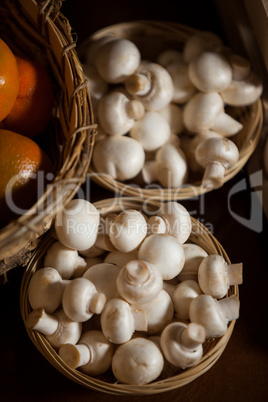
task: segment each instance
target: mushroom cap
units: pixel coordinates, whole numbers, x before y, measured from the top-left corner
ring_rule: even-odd
[[[158,333],[164,329],[167,324],[171,322],[174,314],[174,309],[172,300],[168,293],[163,289],[162,289],[155,298],[150,301],[146,303],[138,304],[139,308],[146,312],[148,320],[148,325],[147,334],[154,334]]]
[[[183,61],[175,61],[169,64],[166,68],[172,78],[174,87],[172,102],[179,104],[183,104],[189,100],[193,95],[196,91],[196,87],[190,79],[189,74],[188,64]]]
[[[31,306],[33,310],[43,307],[46,312],[50,314],[54,313],[61,303],[62,299],[63,289],[62,278],[56,269],[50,267],[46,267],[38,270],[33,274],[30,280],[28,288],[28,299]]]
[[[239,157],[239,151],[237,147],[234,142],[227,138],[221,137],[212,137],[206,139],[197,146],[196,151],[196,158],[199,164],[204,167],[210,163],[217,162],[223,165],[227,169],[234,165],[238,161]]]
[[[65,206],[63,210],[57,213],[54,224],[57,236],[60,242],[67,247],[79,250],[84,250],[89,248],[94,245],[97,237],[100,215],[98,211],[94,205],[85,199],[73,199]]]
[[[173,201],[168,201],[170,202],[165,202],[161,204],[158,215],[163,216],[168,226],[168,230],[167,233],[172,236],[178,239],[181,244],[185,243],[188,239],[191,233],[192,225],[191,221],[191,217],[187,209],[181,204],[177,202]]]
[[[97,141],[94,147],[92,159],[94,165],[97,171],[100,173],[111,176],[112,178],[124,181],[135,177],[141,170],[144,164],[145,158],[145,152],[142,146],[139,142],[132,138],[124,136],[107,136]]]
[[[180,342],[180,338],[182,333],[187,327],[186,323],[178,322],[175,322],[168,324],[162,332],[160,338],[160,345],[164,356],[169,362],[175,366],[183,369],[194,366],[199,362],[202,357],[203,353],[203,349],[202,344],[198,345],[194,350],[187,350]]]
[[[192,82],[198,90],[205,92],[219,92],[223,91],[230,85],[232,78],[232,69],[230,64],[227,58],[222,54],[210,51],[206,51],[201,53],[196,57],[189,63],[189,77]]]
[[[197,280],[198,276],[198,272],[199,266],[201,262],[204,258],[208,256],[208,253],[201,247],[196,244],[188,243],[184,243],[183,246],[184,251],[185,255],[185,263],[182,270],[178,276],[178,279],[182,281],[188,279]]]
[[[163,66],[163,67],[167,67],[170,64],[175,61],[179,61],[183,60],[183,56],[181,51],[180,51],[176,49],[170,48],[164,50],[158,55],[157,59],[157,63]]]
[[[84,273],[83,278],[85,278],[92,282],[96,288],[97,292],[105,294],[107,302],[110,298],[120,297],[116,287],[116,279],[119,273],[120,269],[119,267],[111,263],[101,263],[92,266]]]
[[[171,133],[178,134],[182,133],[184,129],[183,119],[182,114],[182,110],[180,106],[174,103],[169,103],[169,104],[157,112],[166,119],[170,126]]]
[[[112,343],[103,335],[102,331],[96,330],[91,330],[83,333],[79,341],[79,344],[85,345],[89,348],[90,352],[90,359],[88,363],[80,367],[81,371],[89,375],[99,375],[107,371],[111,366],[112,361],[112,357],[114,353],[114,347]]]
[[[157,296],[157,295],[161,290],[163,286],[163,281],[161,272],[158,267],[153,264],[146,261],[138,260],[129,261],[120,271],[117,277],[116,282],[117,288],[119,293],[121,297],[130,303],[135,304],[145,303],[150,301]]]
[[[255,72],[251,71],[247,78],[241,81],[239,80],[232,80],[229,86],[220,93],[225,103],[232,106],[242,106],[251,105],[259,99],[262,94],[263,90],[263,84],[261,79]]]
[[[144,108],[141,102],[135,100],[130,100],[124,93],[114,90],[104,95],[101,99],[98,105],[97,115],[99,120],[100,124],[106,133],[112,135],[123,135],[127,133],[133,126],[135,122],[135,119],[138,119],[142,117],[144,113]]]
[[[189,36],[189,38],[185,41],[183,51],[183,57],[185,62],[189,63],[193,59],[199,54],[204,51],[212,49],[222,45],[222,39],[218,35],[213,32],[207,31],[203,31],[201,32],[195,33]]]
[[[224,105],[223,100],[220,94],[216,92],[205,93],[203,92],[196,92],[186,104],[183,110],[183,116],[184,124],[187,129],[192,132],[199,132],[203,130],[207,130],[212,127],[212,125],[216,119],[224,110]]]
[[[199,285],[203,292],[203,293],[208,294],[213,297],[219,299],[226,295],[229,287],[228,275],[227,270],[227,264],[223,257],[216,254],[212,254],[204,258],[199,267],[198,274],[198,279]]]
[[[209,295],[205,294],[201,294],[192,300],[189,310],[189,315],[191,322],[197,323],[201,325],[206,329],[206,338],[217,338],[222,336],[226,333],[228,321],[224,315],[222,310],[216,299]]]
[[[158,347],[154,342],[144,338],[137,337],[124,344],[119,346],[116,350],[112,360],[112,370],[115,377],[122,383],[127,384],[140,385],[149,383],[157,378],[162,372],[164,365],[164,359]]]
[[[146,238],[142,244],[139,249],[138,258],[141,260],[146,261],[157,266],[161,272],[163,280],[168,280],[173,278],[179,274],[183,267],[185,260],[184,252],[182,246],[178,240],[172,236],[165,234],[152,234]]]
[[[111,224],[108,230],[108,234],[111,242],[115,248],[122,252],[130,252],[138,248],[145,237],[147,233],[147,223],[142,213],[136,210],[132,209],[127,209],[119,213]]]
[[[171,102],[173,95],[174,88],[172,79],[166,68],[157,63],[152,63],[145,60],[142,60],[136,73],[143,74],[148,77],[151,82],[151,89],[146,95],[142,96],[136,95],[132,95],[134,99],[137,99],[141,101],[146,109],[149,110],[157,111],[161,109]]]
[[[51,335],[46,335],[46,338],[53,347],[58,349],[63,345],[68,343],[73,345],[77,343],[81,335],[82,331],[82,324],[74,321],[69,318],[61,308],[54,313],[54,315],[58,320],[58,327],[55,333]]]
[[[121,268],[128,262],[132,260],[136,260],[138,257],[138,249],[136,249],[132,251],[127,253],[124,253],[118,250],[109,252],[106,257],[105,257],[103,262],[107,263],[111,263],[116,265]]]
[[[133,126],[130,130],[130,136],[136,140],[141,143],[142,146],[145,151],[154,151],[164,145],[169,140],[171,132],[170,130],[170,126],[166,119],[159,113],[155,111],[147,111],[142,118],[136,121]]]
[[[84,322],[91,318],[94,313],[101,313],[102,310],[106,301],[105,295],[101,293],[98,293],[95,286],[92,282],[85,278],[75,278],[68,283],[65,288],[63,293],[62,302],[62,306],[65,313],[68,317],[74,321],[80,322]]]
[[[72,249],[63,245],[60,241],[57,241],[51,245],[48,249],[45,256],[44,262],[44,266],[49,267],[55,268],[60,274],[63,279],[70,279],[73,275],[77,267],[77,263],[81,265],[83,261],[82,257],[79,257],[77,250]],[[86,267],[86,263],[84,260],[84,267]]]
[[[186,157],[182,149],[175,146],[171,144],[166,144],[161,147],[157,152],[155,158],[156,162],[156,166],[157,178],[158,180],[164,188],[178,188],[187,181],[188,175],[188,166]]]
[[[130,305],[124,300],[119,298],[115,298],[108,301],[105,306],[101,314],[101,325],[102,331],[105,337],[111,342],[115,344],[119,344],[124,343],[130,340],[135,330],[135,324],[134,319]]]
[[[100,75],[103,79],[109,83],[119,83],[124,81],[126,77],[130,75],[136,71],[140,63],[140,54],[139,50],[135,44],[131,41],[127,39],[123,38],[114,38],[114,40],[110,40],[103,44],[96,53],[95,64],[97,70]]]
[[[175,289],[173,293],[172,298],[174,306],[175,314],[178,319],[185,321],[189,319],[189,309],[191,301],[196,297],[203,293],[197,281],[189,279],[190,280],[185,280],[178,284]]]

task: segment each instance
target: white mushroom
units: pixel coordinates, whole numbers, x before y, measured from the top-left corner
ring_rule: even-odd
[[[66,344],[60,347],[59,351],[59,355],[67,365],[73,369],[80,368],[81,371],[89,375],[96,376],[102,374],[108,370],[111,366],[113,353],[114,353],[114,345],[106,339],[101,331],[97,330],[91,330],[83,333],[79,341],[76,345]]]
[[[191,81],[195,86],[199,90],[205,92],[219,92],[223,91],[230,85],[232,78],[232,68],[227,58],[222,54],[210,51],[206,51],[201,53],[190,62],[188,69],[189,73],[189,77]]]
[[[144,108],[143,104],[139,101],[130,99],[121,92],[114,91],[110,91],[102,97],[98,105],[97,115],[100,123],[102,127],[107,134],[114,135],[124,135],[132,128],[135,123],[135,121],[141,119],[144,114]]]
[[[123,268],[121,268],[116,280],[116,285],[120,296],[128,302],[134,304],[142,304],[150,301],[158,295],[161,290],[163,285],[163,281],[161,272],[159,268],[154,264],[149,262],[143,261],[140,259],[128,262]]]
[[[57,241],[50,246],[45,254],[44,263],[45,266],[55,268],[59,273],[63,279],[69,279],[73,276],[81,276],[86,268],[86,261],[78,254],[77,250],[72,249],[63,245],[61,242]]]
[[[118,275],[120,271],[120,268],[113,264],[109,263],[101,263],[90,267],[84,274],[83,277],[87,279],[93,283],[96,288],[97,292],[102,293],[106,296],[106,302],[112,298],[119,297],[119,294],[117,290],[116,284],[116,280]]]
[[[111,342],[115,344],[121,344],[126,342],[130,340],[135,330],[142,331],[146,331],[147,329],[148,323],[146,314],[135,306],[131,307],[125,300],[119,298],[115,298],[108,301],[105,306],[101,314],[101,328],[105,337]]]
[[[198,279],[198,272],[199,266],[203,259],[208,256],[208,254],[203,248],[196,244],[188,243],[184,243],[183,246],[185,257],[185,263],[182,270],[177,277],[178,280],[182,281],[190,279],[193,280],[197,281]]]
[[[156,154],[155,161],[156,159],[156,172],[157,178],[161,185],[165,188],[177,188],[183,185],[187,181],[188,177],[188,166],[186,158],[184,153],[181,148],[178,148],[171,144],[166,144],[159,149]]]
[[[92,282],[85,278],[75,278],[69,282],[65,288],[62,299],[62,306],[64,311],[69,318],[75,321],[79,322],[83,322],[91,318],[94,313],[99,314],[101,313],[106,302],[106,298],[104,294],[97,291],[95,286]]]
[[[240,107],[250,105],[257,101],[261,97],[263,90],[263,84],[261,79],[254,71],[250,71],[247,77],[242,80],[233,79],[228,87],[220,92],[224,102],[228,105],[234,106],[238,106]]]
[[[79,250],[84,250],[89,248],[94,245],[97,237],[100,215],[98,211],[92,203],[84,199],[72,199],[64,208],[64,209],[57,213],[54,225],[59,241],[67,247]]]
[[[62,309],[57,310],[53,315],[47,314],[43,308],[38,309],[34,310],[28,315],[26,323],[27,328],[38,331],[44,335],[49,342],[54,348],[58,348],[62,345],[68,343],[72,344],[76,344],[79,339],[81,335],[82,329],[81,323],[76,322],[67,317]]]
[[[92,159],[94,165],[99,174],[108,175],[115,179],[121,180],[122,181],[130,179],[136,176],[141,170],[144,164],[145,158],[145,153],[141,144],[132,138],[124,136],[108,136],[97,141],[94,147]]]
[[[158,55],[157,59],[157,63],[161,65],[166,68],[167,66],[173,62],[183,60],[183,56],[181,51],[180,51],[176,49],[171,48],[164,50]]]
[[[229,322],[238,318],[239,314],[240,303],[238,298],[234,295],[218,300],[209,295],[203,294],[193,299],[190,305],[189,314],[191,322],[194,322],[204,326],[206,333],[206,338],[217,338],[222,336],[227,332]]]
[[[236,134],[242,129],[243,125],[225,112],[223,99],[218,92],[211,92],[209,93],[197,92],[186,104],[183,110],[183,118],[185,127],[191,132],[196,133],[205,130],[211,129],[225,136],[230,136]]]
[[[189,310],[190,304],[193,299],[194,298],[203,293],[197,281],[192,280],[188,279],[190,280],[185,280],[180,283],[176,286],[172,295],[172,299],[173,301],[176,318],[180,320],[185,321],[189,320]]]
[[[159,216],[163,219],[163,223],[166,225],[166,229],[165,233],[170,235],[178,239],[181,244],[185,243],[188,239],[191,233],[192,225],[191,221],[191,217],[187,209],[181,204],[177,202],[172,201],[162,203],[157,214]]]
[[[196,159],[199,164],[205,168],[205,171],[202,180],[202,184],[203,188],[207,189],[211,189],[217,188],[223,185],[225,171],[230,168],[238,161],[239,157],[239,151],[237,147],[234,142],[227,138],[212,137],[205,140],[200,143],[196,149]]]
[[[146,303],[138,303],[138,307],[143,310],[146,314],[148,319],[148,325],[147,334],[155,334],[161,332],[165,327],[168,324],[172,321],[174,313],[174,309],[172,300],[169,294],[163,288],[154,299]]]
[[[161,335],[160,340],[160,345],[165,358],[172,364],[183,369],[195,366],[201,359],[203,355],[203,344],[206,338],[206,335],[204,327],[195,323],[190,323],[189,325],[179,322],[174,322],[166,326]]]
[[[203,171],[203,167],[197,162],[195,153],[196,151],[197,146],[203,141],[208,138],[215,137],[223,137],[223,135],[218,133],[218,132],[211,130],[204,130],[197,133],[196,132],[193,136],[187,135],[181,136],[180,140],[180,144],[181,148],[183,151],[187,160],[189,170],[192,172],[201,172]]]
[[[132,251],[127,253],[124,253],[118,250],[113,251],[107,254],[108,255],[104,258],[103,262],[107,263],[111,263],[116,265],[121,268],[125,265],[130,261],[132,260],[136,260],[138,257],[138,249],[136,249]]]
[[[87,85],[90,95],[94,111],[96,115],[97,113],[97,106],[102,97],[108,92],[109,88],[109,87],[108,83],[101,78],[96,69],[94,66],[87,63],[83,64],[83,68]]]
[[[99,50],[96,52],[95,65],[98,72],[103,79],[109,83],[120,83],[124,81],[130,75],[134,73],[137,69],[140,63],[140,54],[139,50],[135,44],[131,41],[127,39],[114,37],[114,40],[110,40],[100,46]]]
[[[173,93],[172,102],[179,104],[183,104],[189,100],[193,95],[196,91],[196,87],[190,79],[189,77],[188,64],[183,61],[175,61],[165,67],[172,78],[174,89]]]
[[[224,297],[227,293],[230,286],[237,285],[241,284],[243,280],[242,275],[243,263],[232,264],[228,264],[222,256],[215,254],[211,254],[203,259],[199,267],[198,272],[198,279],[199,285],[202,290],[205,294],[208,294],[217,299]]]
[[[147,384],[158,378],[162,371],[164,366],[164,359],[158,347],[154,342],[144,338],[137,337],[124,344],[119,346],[116,350],[112,360],[112,371],[117,380],[125,384],[129,384],[140,385]]]
[[[173,278],[179,274],[183,267],[185,259],[184,252],[182,246],[178,240],[172,236],[165,234],[152,234],[146,238],[142,244],[139,249],[138,258],[141,260],[146,261],[157,266],[160,270],[164,280],[168,280]]]
[[[159,64],[146,61],[142,61],[136,72],[125,80],[125,84],[127,91],[131,94],[133,98],[141,101],[144,105],[145,109],[157,111],[163,108],[171,102],[174,90],[172,78],[165,68]]]
[[[40,308],[44,308],[46,312],[50,314],[54,313],[61,303],[62,299],[63,292],[66,285],[69,281],[63,280],[59,273],[56,269],[50,267],[46,267],[38,270],[33,274],[29,282],[28,289],[28,299],[31,306],[33,310]]]
[[[185,62],[189,63],[193,59],[199,54],[207,50],[212,50],[215,48],[219,48],[223,44],[221,39],[218,35],[213,32],[207,31],[200,31],[189,36],[187,40],[185,41],[183,51],[183,57]]]
[[[169,141],[170,135],[171,135],[170,126],[166,119],[162,115],[155,111],[147,111],[142,118],[135,122],[133,126],[130,130],[130,136],[136,140],[140,143],[145,151],[155,151]]]
[[[142,213],[136,210],[132,209],[126,209],[119,213],[111,224],[109,228],[109,236],[110,240],[116,249],[122,252],[128,253],[138,248],[145,237],[147,233],[147,223]]]
[[[172,133],[177,135],[182,133],[184,129],[184,126],[182,114],[182,110],[180,106],[174,103],[169,103],[168,105],[158,111],[158,113],[166,119],[169,124],[171,132]]]
[[[141,172],[142,179],[145,184],[152,184],[152,183],[157,181],[158,180],[157,175],[157,164],[156,160],[148,160],[147,162],[146,160],[142,169]]]

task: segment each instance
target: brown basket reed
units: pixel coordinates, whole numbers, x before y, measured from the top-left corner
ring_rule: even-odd
[[[52,157],[56,170],[56,174],[52,182],[35,205],[26,213],[0,230],[0,274],[6,274],[13,266],[26,264],[30,256],[31,251],[36,247],[40,237],[50,226],[56,213],[71,199],[85,180],[90,161],[96,133],[94,123],[91,103],[83,71],[76,50],[76,42],[71,33],[71,27],[68,21],[60,11],[61,2],[54,0],[39,1],[31,0],[3,0],[0,6],[0,36],[11,48],[16,53],[33,58],[45,67],[51,78],[54,86],[54,109],[52,118],[48,129],[47,142],[51,142]]]
[[[82,44],[78,50],[81,60],[85,57],[85,52],[89,45],[90,45],[106,35],[112,35],[128,39],[134,42],[140,50],[142,58],[154,61],[160,52],[166,49],[171,48],[182,50],[184,44],[188,37],[199,31],[190,27],[171,22],[151,21],[135,21],[116,24],[100,30],[93,34]],[[91,163],[89,170],[92,180],[104,187],[123,196],[138,197],[143,199],[160,200],[164,201],[189,199],[213,190],[211,189],[204,189],[201,185],[202,176],[190,173],[188,182],[177,189],[163,188],[156,183],[146,187],[138,177],[126,182],[121,182],[112,178],[111,176],[97,172]],[[230,114],[243,124],[243,129],[237,134],[231,138],[237,144],[240,154],[239,159],[236,164],[225,172],[224,183],[228,181],[236,175],[246,163],[255,149],[260,138],[261,130],[263,122],[263,112],[261,100],[250,106],[237,108],[232,107],[228,110]]]
[[[111,371],[97,377],[92,377],[85,374],[78,370],[71,369],[60,357],[53,347],[49,343],[44,336],[36,331],[30,330],[26,327],[27,332],[31,340],[35,346],[46,359],[60,372],[71,380],[87,388],[115,395],[148,395],[160,393],[176,389],[186,385],[205,373],[215,364],[222,354],[232,334],[235,324],[235,320],[230,322],[226,333],[220,338],[207,339],[204,345],[204,353],[202,358],[196,366],[184,370],[178,369],[173,370],[162,375],[152,383],[144,385],[126,385],[117,382]],[[25,325],[27,317],[31,310],[27,296],[29,281],[36,270],[43,267],[42,263],[47,249],[55,240],[48,231],[34,252],[24,272],[21,286],[20,301],[21,314]],[[94,204],[102,216],[112,213],[118,213],[125,209],[137,209],[149,216],[157,213],[159,206],[159,202],[144,202],[136,198],[126,197],[122,198],[107,199],[99,201]],[[224,257],[226,262],[230,263],[229,257],[222,246],[206,227],[192,216],[192,232],[188,241],[198,245],[203,248],[210,254],[215,253]],[[231,286],[228,292],[228,296],[235,295],[239,297],[238,286]]]

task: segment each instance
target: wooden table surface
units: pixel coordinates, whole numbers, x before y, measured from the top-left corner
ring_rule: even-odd
[[[144,402],[155,402],[163,399],[167,401],[198,402],[243,402],[266,402],[268,398],[268,305],[267,298],[268,272],[267,243],[268,227],[266,218],[263,214],[261,203],[248,179],[247,165],[237,175],[220,189],[209,193],[202,197],[181,202],[193,216],[209,227],[214,235],[226,250],[231,262],[243,262],[244,283],[239,287],[241,305],[239,318],[236,323],[232,336],[221,357],[210,370],[192,382],[176,390],[156,395],[142,397]],[[98,400],[108,402],[117,400],[134,402],[140,400],[141,396],[116,396],[87,389],[69,380],[55,369],[39,352],[28,337],[20,313],[20,286],[24,268],[18,267],[10,274],[8,283],[0,286],[0,315],[1,319],[0,332],[0,402],[23,401],[38,401],[62,402],[77,401],[81,402]],[[204,2],[188,1],[186,6],[183,2],[165,2],[161,8],[143,8],[144,2],[140,1],[130,2],[92,2],[79,0],[73,1],[67,0],[63,2],[62,11],[69,19],[74,31],[80,40],[84,40],[89,34],[103,27],[122,21],[141,19],[171,20],[205,29],[217,31],[221,29],[214,10],[210,11],[210,16],[205,12],[212,4],[207,1],[204,9]],[[112,193],[90,182],[90,202],[113,197]],[[257,226],[251,219],[253,215],[262,217]],[[240,184],[247,184],[247,189],[243,191]],[[241,190],[234,192],[235,185]]]

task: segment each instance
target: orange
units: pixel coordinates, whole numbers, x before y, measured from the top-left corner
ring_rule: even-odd
[[[0,121],[4,119],[10,112],[13,107],[17,97],[19,89],[19,76],[17,62],[15,57],[13,53],[6,43],[0,38]]]
[[[53,171],[51,162],[46,153],[31,139],[17,133],[11,131],[0,129],[0,220],[2,226],[12,219],[26,212],[36,201],[43,192],[45,187],[45,183],[47,184],[48,173]]]
[[[17,98],[12,109],[6,118],[2,122],[0,126],[3,128],[22,134],[30,138],[32,138],[44,131],[47,126],[50,119],[53,105],[53,89],[51,80],[47,72],[41,65],[34,61],[27,58],[16,56],[19,75],[19,90]]]

